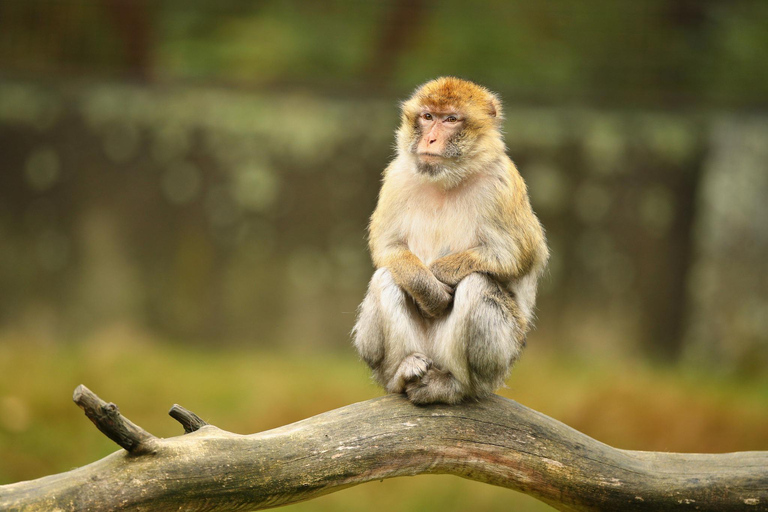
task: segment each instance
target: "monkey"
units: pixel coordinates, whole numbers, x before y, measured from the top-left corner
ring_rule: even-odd
[[[360,307],[352,333],[354,346],[372,371],[374,379],[389,393],[405,393],[413,404],[447,403],[482,399],[503,386],[511,368],[520,355],[533,320],[538,281],[549,257],[544,231],[531,206],[525,182],[507,154],[501,131],[503,112],[499,97],[481,85],[454,77],[441,77],[421,85],[401,106],[401,121],[396,133],[396,155],[384,171],[378,201],[368,227],[369,248],[375,269]]]

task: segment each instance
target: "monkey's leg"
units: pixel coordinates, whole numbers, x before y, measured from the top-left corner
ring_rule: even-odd
[[[390,392],[397,393],[403,392],[405,383],[422,376],[431,364],[431,360],[423,355],[425,335],[422,317],[419,313],[413,300],[395,283],[389,270],[382,268],[376,271],[371,279],[367,293],[360,307],[357,321],[353,331],[354,344],[363,360],[370,366],[377,381]]]
[[[525,324],[511,295],[497,283],[485,274],[473,273],[461,281],[456,288],[453,310],[444,322],[435,324],[433,332],[433,344],[428,353],[434,358],[434,364],[420,381],[409,385],[406,390],[410,399],[416,403],[430,403],[434,402],[457,403],[466,398],[475,398],[489,395],[502,386],[511,366],[518,357],[524,343]]]

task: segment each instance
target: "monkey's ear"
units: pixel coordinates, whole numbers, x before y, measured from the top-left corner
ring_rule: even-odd
[[[503,117],[502,109],[500,100],[496,96],[492,95],[491,96],[488,101],[488,113],[490,117],[500,119]]]

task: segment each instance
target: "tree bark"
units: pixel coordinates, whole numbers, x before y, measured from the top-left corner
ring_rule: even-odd
[[[451,474],[524,492],[564,511],[618,510],[657,511],[685,509],[705,511],[768,510],[768,452],[748,452],[724,454],[682,454],[629,451],[612,448],[542,414],[499,396],[458,406],[415,406],[399,395],[388,395],[334,410],[277,429],[250,435],[238,435],[218,429],[177,405],[171,411],[190,434],[159,440],[122,417],[114,404],[106,404],[81,385],[74,398],[101,431],[126,448],[89,465],[67,472],[30,481],[0,486],[0,510],[39,511],[174,510],[219,511],[263,509],[306,500],[361,483],[399,476],[423,474]]]

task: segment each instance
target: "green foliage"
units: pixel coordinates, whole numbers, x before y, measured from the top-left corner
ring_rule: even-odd
[[[257,84],[289,80],[305,80],[310,77],[334,76],[338,79],[349,79],[364,65],[376,33],[370,29],[375,22],[381,7],[379,3],[356,3],[353,10],[347,2],[320,3],[304,2],[272,2],[254,3],[234,2],[203,5],[194,9],[171,2],[163,4],[159,14],[160,37],[158,47],[158,64],[162,74],[167,76],[204,77],[216,76],[223,80]]]
[[[398,2],[363,2],[356,0],[338,0],[331,2],[229,0],[225,2],[138,1],[105,8],[98,3],[77,1],[10,0],[0,5],[0,66],[23,71],[69,72],[73,69],[91,73],[171,80],[211,81],[260,86],[295,85],[345,91],[389,88],[404,92],[438,74],[456,74],[477,80],[515,100],[559,103],[572,101],[626,105],[722,105],[734,107],[764,104],[768,86],[763,54],[768,41],[768,9],[762,0],[732,2],[643,0],[632,2],[601,0],[574,3],[564,0],[538,2],[494,0],[477,5],[458,0]]]

